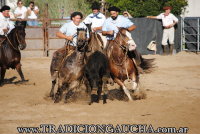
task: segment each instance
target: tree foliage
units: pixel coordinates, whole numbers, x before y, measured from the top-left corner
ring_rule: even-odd
[[[23,1],[27,7],[28,6],[30,1],[34,1],[37,6],[39,7],[40,11],[40,17],[43,17],[44,10],[46,6],[44,5],[48,3],[48,11],[50,18],[61,18],[63,14],[64,17],[69,16],[70,16],[71,12],[78,11],[82,12],[82,13],[87,15],[91,10],[90,10],[89,6],[90,6],[86,0],[23,0]],[[62,8],[64,12],[62,14]]]
[[[173,8],[172,13],[176,15],[180,15],[187,5],[188,5],[187,0],[106,0],[106,2],[110,5],[119,7],[122,11],[128,11],[132,16],[137,17],[142,17],[152,15],[154,16],[159,14],[159,13],[163,12],[163,6],[172,6]]]

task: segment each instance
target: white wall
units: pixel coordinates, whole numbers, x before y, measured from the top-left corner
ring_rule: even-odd
[[[187,5],[185,13],[182,14],[182,17],[200,17],[200,0],[188,0],[188,7]]]

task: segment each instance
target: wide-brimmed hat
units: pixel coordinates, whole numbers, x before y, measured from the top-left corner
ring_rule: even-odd
[[[2,12],[6,10],[10,10],[10,7],[6,5],[4,5],[0,10],[0,12]]]
[[[120,12],[121,11],[118,7],[114,6],[113,6],[109,8],[108,9],[109,12],[112,11]]]

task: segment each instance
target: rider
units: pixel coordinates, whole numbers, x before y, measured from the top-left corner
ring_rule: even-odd
[[[133,51],[134,59],[132,60],[136,60],[137,65],[139,66],[141,64],[140,55],[136,50],[136,45],[134,41],[131,36],[130,32],[136,29],[136,27],[133,22],[132,22],[127,18],[121,15],[119,15],[120,9],[114,6],[112,8],[111,6],[108,10],[110,13],[111,17],[108,18],[104,23],[102,29],[102,34],[106,36],[107,38],[107,40],[114,40],[116,36],[116,35],[119,31],[118,27],[119,28],[125,28],[129,31],[126,32],[127,37],[128,35],[129,41],[127,43],[130,45],[129,50],[129,51]]]
[[[83,22],[86,24],[92,24],[91,27],[91,28],[93,32],[97,32],[101,37],[101,38],[103,41],[104,49],[107,41],[105,36],[102,36],[102,28],[103,24],[106,19],[106,17],[101,13],[100,12],[100,3],[96,2],[94,2],[91,7],[92,11],[92,13],[87,16]]]
[[[9,11],[10,13],[10,7],[6,5],[4,6],[0,9],[0,43],[4,40],[6,35],[10,33],[10,31],[14,28],[14,24],[11,20],[10,22],[10,16]]]
[[[53,57],[52,62],[53,60],[56,65],[54,66],[57,67],[53,70],[55,71],[58,71],[60,62],[64,57],[65,56],[67,55],[69,50],[74,50],[76,45],[77,37],[77,28],[80,28],[87,29],[86,25],[83,23],[81,21],[83,17],[83,16],[81,12],[73,12],[70,17],[72,21],[66,23],[60,28],[59,32],[56,33],[56,36],[63,39],[66,39],[67,43],[67,45],[59,49],[53,53]],[[89,37],[89,33],[87,33],[88,39]]]

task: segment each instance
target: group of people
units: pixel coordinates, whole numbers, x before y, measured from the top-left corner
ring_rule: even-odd
[[[17,5],[17,7],[14,12],[14,17],[18,19],[32,19],[27,21],[28,26],[36,26],[38,25],[38,21],[36,20],[38,17],[39,12],[39,8],[37,7],[33,1],[29,2],[29,6],[27,7],[24,6],[22,1],[20,0],[18,0]],[[26,21],[16,21],[16,25],[21,25],[21,24],[25,26],[26,26]]]
[[[104,47],[106,47],[108,39],[109,40],[114,40],[119,30],[119,28],[123,28],[127,29],[127,31],[126,35],[127,35],[129,39],[127,43],[129,44],[130,51],[134,50],[136,49],[136,45],[134,41],[131,36],[130,32],[134,30],[136,27],[133,22],[126,17],[119,15],[120,11],[120,9],[114,6],[109,8],[108,10],[110,13],[110,17],[106,19],[106,18],[100,11],[100,7],[99,3],[93,3],[91,9],[92,7],[92,12],[93,13],[89,14],[82,22],[83,16],[81,12],[73,12],[71,15],[71,20],[73,21],[68,22],[61,27],[59,31],[59,32],[56,33],[57,37],[65,39],[71,42],[70,44],[73,48],[76,44],[76,36],[77,28],[87,28],[85,24],[92,24],[91,27],[93,32],[97,32],[101,37],[103,41]],[[170,53],[172,53],[174,45],[174,26],[178,21],[178,19],[172,14],[170,12],[172,8],[170,7],[164,7],[165,12],[157,16],[147,16],[147,18],[151,18],[162,19],[164,31],[163,34],[163,38],[162,43],[163,47],[163,51],[166,55],[166,50],[167,42],[169,39],[170,47]],[[23,19],[27,17],[30,19],[36,19],[39,12],[39,11],[38,7],[34,5],[34,2],[30,2],[29,7],[27,8],[23,6],[23,2],[20,0],[17,3],[18,7],[16,9],[14,13],[15,18]],[[12,22],[10,21],[9,20],[10,16],[9,12],[10,8],[9,6],[4,6],[1,8],[0,17],[0,35],[5,35],[9,33],[12,29],[14,27]],[[37,25],[37,21],[27,21],[28,25]],[[26,25],[26,21],[17,21],[16,24],[25,25]],[[124,14],[128,14],[126,11]]]
[[[14,24],[17,25],[21,25],[25,27],[27,26],[25,25],[32,26],[36,26],[38,25],[38,21],[37,20],[39,12],[39,8],[37,7],[33,1],[29,2],[29,6],[27,7],[24,6],[22,0],[18,0],[17,2],[17,6],[13,14],[10,10],[10,7],[6,5],[2,7],[1,12],[1,19],[17,19],[16,23]],[[2,17],[3,12],[7,10],[9,10],[9,12],[8,16],[4,16],[4,14]],[[26,21],[27,20],[29,21]]]

